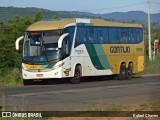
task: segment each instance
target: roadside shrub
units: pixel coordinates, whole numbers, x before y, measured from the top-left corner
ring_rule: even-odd
[[[22,78],[21,71],[19,69],[15,68],[11,69],[12,68],[8,69],[7,68],[5,69],[0,69],[0,87],[13,86],[18,86],[22,85]]]

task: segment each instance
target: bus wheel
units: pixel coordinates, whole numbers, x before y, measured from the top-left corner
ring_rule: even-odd
[[[133,63],[130,63],[127,70],[127,79],[130,80],[132,79],[133,69]]]
[[[76,66],[74,74],[74,77],[70,79],[70,81],[72,84],[76,84],[80,83],[81,77],[81,66]]]
[[[118,79],[121,80],[125,80],[126,78],[127,71],[126,68],[126,64],[124,62],[122,65],[121,63],[120,70],[120,74],[118,75]]]
[[[24,87],[26,85],[32,85],[34,81],[33,80],[29,80],[23,79],[23,83]]]

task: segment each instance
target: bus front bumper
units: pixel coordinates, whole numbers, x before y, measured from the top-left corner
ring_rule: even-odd
[[[47,71],[45,72],[31,71],[27,71],[22,69],[22,73],[23,79],[47,79],[58,78],[62,78],[63,77],[63,73],[61,69],[62,68],[58,68],[60,69]]]

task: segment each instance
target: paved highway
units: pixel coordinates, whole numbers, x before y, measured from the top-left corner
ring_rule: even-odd
[[[156,75],[152,76],[148,76],[136,77],[131,80],[125,80],[121,81],[117,80],[110,80],[107,78],[103,78],[101,81],[99,77],[93,79],[91,79],[86,81],[79,84],[71,84],[64,80],[50,82],[46,85],[35,85],[19,87],[1,88],[0,90],[1,98],[5,95],[5,101],[7,105],[7,110],[13,110],[46,111],[59,111],[82,110],[86,110],[94,108],[101,106],[126,105],[135,104],[139,104],[157,101],[160,100],[160,75]],[[0,103],[2,106],[2,98]]]

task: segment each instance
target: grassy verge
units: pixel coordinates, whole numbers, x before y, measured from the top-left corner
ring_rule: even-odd
[[[159,74],[160,72],[160,54],[158,54],[154,61],[149,61],[146,57],[145,65],[145,69],[144,74]]]
[[[18,105],[16,104],[13,98],[12,99],[12,103],[10,105],[8,104],[4,95],[3,94],[0,98],[1,99],[2,99],[1,103],[2,101],[2,109],[0,109],[0,111],[7,111],[5,112],[16,111],[14,112],[18,111],[19,113],[23,112],[22,113],[24,112],[24,114],[26,110],[27,112],[26,108],[27,104],[24,100],[24,98],[22,98]],[[4,118],[6,117],[0,117],[0,120],[47,120],[50,118],[46,117],[36,117],[38,118],[34,117],[36,118],[32,117],[10,117],[12,118],[8,117]],[[31,111],[31,113],[34,113],[34,111]],[[10,109],[12,110],[8,110],[8,108]],[[35,112],[36,114],[36,111]]]
[[[119,106],[114,106],[108,107],[100,106],[96,108],[90,109],[92,110],[86,110],[89,111],[96,111],[100,112],[107,111],[120,111],[118,112],[125,111],[160,111],[160,101],[157,102],[149,103],[135,105],[121,106],[123,105]],[[159,120],[159,118],[155,119],[156,118],[151,119],[153,118],[140,118],[124,117],[60,117],[62,118],[57,117],[55,118],[51,118],[48,120]]]
[[[104,107],[100,107],[102,106],[95,108],[91,109],[94,111],[160,111],[160,101],[156,101],[158,102],[148,103],[146,103],[138,105],[134,105],[124,106],[118,106]]]
[[[21,86],[22,84],[22,78],[21,71],[16,68],[12,68],[14,69],[4,69],[2,70],[1,68],[0,73],[0,87],[16,86]]]

